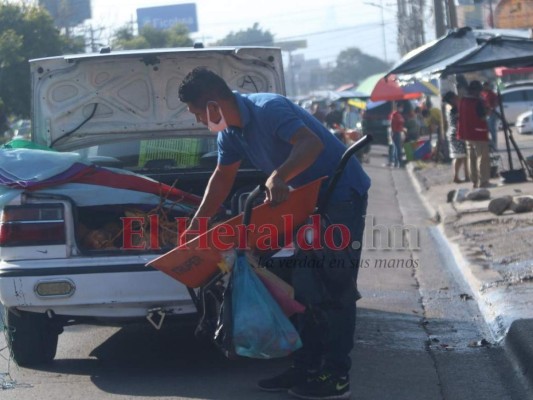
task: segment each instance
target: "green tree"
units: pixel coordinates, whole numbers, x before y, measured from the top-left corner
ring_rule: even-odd
[[[0,95],[5,105],[5,112],[23,117],[30,117],[30,99],[31,87],[29,65],[28,60],[35,58],[47,57],[61,54],[67,50],[71,52],[78,52],[83,50],[85,44],[81,45],[79,39],[71,40],[62,37],[55,27],[52,19],[48,13],[42,9],[25,4],[13,4],[1,1],[0,6]]]
[[[139,35],[135,36],[131,28],[127,25],[120,28],[114,32],[112,44],[113,48],[126,50],[135,49],[162,48],[185,47],[189,47],[193,45],[193,41],[189,36],[189,32],[186,26],[181,24],[177,24],[170,28],[165,30],[157,29],[149,25],[145,26],[140,30]]]
[[[336,67],[331,71],[330,78],[330,82],[336,86],[348,83],[356,83],[370,75],[373,74],[387,71],[392,65],[376,57],[364,53],[357,48],[348,48],[340,53],[337,58]]]
[[[227,36],[220,40],[216,42],[216,45],[227,46],[272,46],[274,43],[274,38],[270,31],[260,29],[258,23],[254,23],[252,27],[245,30],[241,30],[236,32],[230,32]]]

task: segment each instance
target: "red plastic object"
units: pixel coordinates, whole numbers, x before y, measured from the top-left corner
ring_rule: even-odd
[[[153,260],[147,264],[165,273],[189,287],[194,288],[202,286],[220,270],[218,265],[222,260],[223,250],[216,248],[214,238],[218,231],[216,226],[203,234]],[[283,216],[291,215],[294,228],[303,225],[307,219],[315,210],[320,186],[324,178],[320,178],[290,192],[289,197],[286,201],[274,207],[267,203],[256,206],[253,210],[249,227],[256,226],[253,231],[249,230],[247,237],[248,247],[252,250],[257,247],[257,239],[266,234],[257,228],[268,225],[274,226],[282,233],[285,227]],[[242,224],[243,215],[241,214],[225,222],[227,226],[236,227]],[[234,246],[239,246],[239,234],[231,237],[224,236],[223,243],[230,243]]]

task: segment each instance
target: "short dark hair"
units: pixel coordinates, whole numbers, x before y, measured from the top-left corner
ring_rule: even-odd
[[[204,67],[197,67],[187,74],[179,87],[178,93],[180,101],[191,104],[199,108],[205,108],[208,101],[231,98],[233,94],[231,90],[226,83],[220,76]]]
[[[482,89],[482,85],[480,81],[478,80],[473,80],[469,83],[468,90],[471,92],[480,92]]]
[[[447,91],[442,97],[443,101],[449,104],[451,104],[451,103],[456,96],[457,96],[455,92],[451,91]]]

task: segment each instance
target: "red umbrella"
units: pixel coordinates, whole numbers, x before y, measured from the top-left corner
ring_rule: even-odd
[[[396,75],[389,75],[388,77],[384,77],[380,79],[376,84],[371,94],[370,100],[375,101],[391,101],[404,100],[415,99],[419,98],[423,94],[420,92],[414,92],[406,91],[404,87],[400,86],[396,80]]]

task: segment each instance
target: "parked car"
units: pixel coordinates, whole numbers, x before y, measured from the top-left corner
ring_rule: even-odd
[[[533,109],[532,111],[528,111],[519,115],[516,121],[516,129],[519,134],[529,134],[533,133]]]
[[[524,82],[517,82],[506,86],[501,92],[502,103],[505,117],[509,125],[515,125],[519,115],[525,112],[533,109],[533,82],[529,81]]]
[[[372,134],[374,144],[388,145],[388,130],[390,126],[390,122],[389,117],[392,111],[392,102],[376,102],[369,108],[367,104],[367,109],[363,112],[362,119],[362,129],[364,135],[368,134]]]
[[[178,98],[178,83],[196,66],[207,66],[223,76],[231,87],[242,92],[285,92],[281,51],[274,48],[227,48],[203,49],[182,48],[64,56],[31,60],[32,104],[32,140],[35,146],[47,146],[58,152],[38,152],[49,163],[40,165],[35,156],[22,168],[34,168],[26,182],[16,181],[9,197],[2,195],[0,207],[0,301],[9,328],[6,332],[12,355],[18,364],[30,366],[51,361],[55,356],[59,335],[65,326],[80,323],[119,324],[161,317],[190,319],[197,312],[186,287],[159,271],[144,265],[176,245],[176,231],[160,246],[151,244],[153,231],[149,235],[142,223],[135,227],[134,239],[150,237],[150,241],[134,241],[125,246],[123,217],[143,217],[156,210],[173,231],[173,218],[193,215],[194,201],[203,194],[217,160],[216,137],[195,120]],[[217,216],[221,220],[236,215],[240,197],[266,178],[263,173],[243,162],[232,192]],[[51,175],[50,168],[67,163],[83,172],[87,168],[93,168],[92,175],[79,178],[78,170],[71,182],[62,174],[35,182],[35,175]],[[173,186],[191,199],[187,205],[165,197]],[[95,185],[94,175],[101,174],[101,183]],[[163,239],[164,231],[159,231],[159,242]],[[22,156],[27,149],[17,149]],[[152,188],[150,193],[141,184]],[[44,183],[44,187],[29,186]]]
[[[373,138],[373,143],[378,144],[388,145],[388,131],[390,126],[390,122],[389,118],[392,111],[393,102],[388,101],[381,102],[370,103],[370,108],[367,104],[367,108],[364,112],[362,118],[362,131],[364,135],[368,134],[372,134]],[[414,104],[408,100],[400,100],[404,108],[404,113],[408,112],[414,108]]]

